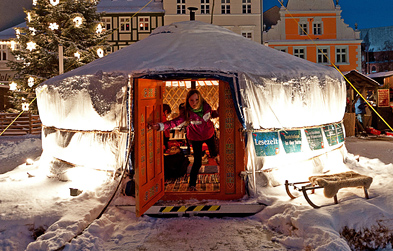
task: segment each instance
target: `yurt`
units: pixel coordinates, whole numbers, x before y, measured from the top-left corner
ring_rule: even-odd
[[[43,153],[40,161],[50,164],[52,175],[65,176],[69,170],[96,169],[117,173],[123,170],[133,173],[136,185],[135,196],[139,214],[161,199],[171,200],[189,198],[230,200],[243,198],[247,192],[252,196],[258,193],[258,187],[282,184],[285,179],[303,179],[314,173],[320,173],[343,164],[345,157],[343,118],[345,110],[346,90],[345,81],[334,68],[313,63],[254,42],[219,26],[196,21],[185,21],[157,28],[145,39],[79,68],[48,80],[37,87],[38,107],[43,126]],[[169,104],[174,114],[190,88],[199,89],[212,108],[219,110],[219,118],[215,121],[220,157],[220,164],[211,163],[206,152],[207,158],[198,178],[199,191],[189,192],[185,190],[187,175],[176,181],[167,181],[164,176],[165,152],[162,132],[149,130],[147,125],[162,121],[163,103]],[[172,132],[171,140],[177,142],[192,162],[192,150],[187,152],[184,137],[179,128]]]

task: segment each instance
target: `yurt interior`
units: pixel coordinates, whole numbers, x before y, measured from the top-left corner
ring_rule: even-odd
[[[164,171],[164,200],[193,198],[200,199],[232,199],[241,198],[244,194],[244,182],[238,174],[245,169],[244,154],[244,139],[241,130],[241,125],[237,118],[230,89],[228,82],[216,79],[200,78],[190,79],[162,80],[138,79],[134,80],[135,109],[137,116],[133,117],[139,121],[134,121],[136,135],[135,140],[135,157],[135,165],[140,167],[138,180],[144,180],[143,168],[146,167],[146,172],[151,172],[160,164],[156,162],[163,161]],[[197,191],[188,191],[189,176],[193,162],[193,148],[187,139],[185,126],[181,125],[170,130],[168,143],[166,148],[162,139],[165,133],[146,129],[146,136],[143,129],[150,123],[162,122],[164,116],[162,107],[165,103],[170,106],[171,113],[165,118],[169,120],[179,116],[179,108],[186,100],[187,92],[192,89],[197,89],[205,101],[215,110],[219,109],[219,117],[211,120],[215,126],[215,136],[216,148],[220,157],[218,162],[212,157],[206,144],[202,148],[203,153],[202,163],[197,180]],[[149,101],[145,96],[158,97]],[[145,152],[147,156],[146,165],[143,162]],[[147,177],[155,177],[153,173],[147,173]],[[145,114],[145,122],[141,114]],[[154,92],[159,93],[163,95],[155,95]],[[145,150],[144,139],[147,143]],[[141,183],[138,187],[144,187]],[[150,154],[151,150],[155,152]]]

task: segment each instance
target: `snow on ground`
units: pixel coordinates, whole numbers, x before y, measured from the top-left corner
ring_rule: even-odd
[[[317,195],[311,197],[315,203],[331,205],[317,209],[311,208],[302,196],[292,201],[287,195],[283,186],[258,188],[258,197],[250,200],[269,204],[266,208],[256,215],[243,218],[216,218],[198,217],[168,218],[136,217],[134,213],[111,206],[80,235],[69,243],[70,238],[86,227],[102,210],[116,187],[116,182],[107,174],[99,174],[95,177],[85,177],[85,181],[93,180],[101,183],[98,189],[87,189],[78,196],[70,196],[69,188],[74,185],[70,182],[63,182],[47,177],[48,169],[39,165],[40,143],[39,137],[0,137],[0,144],[0,250],[54,250],[66,244],[64,250],[240,250],[347,250],[367,247],[371,249],[390,250],[393,239],[393,199],[391,195],[393,188],[393,139],[379,138],[361,138],[350,137],[346,139],[346,145],[350,154],[347,163],[349,169],[372,176],[374,180],[369,191],[370,199],[365,200],[363,190],[354,188],[342,189],[338,192],[339,205],[333,205],[333,199],[325,199],[317,190]],[[19,164],[23,157],[36,159],[33,165]],[[118,198],[116,203],[129,202],[132,198]],[[355,159],[355,155],[360,155],[359,162]],[[35,241],[34,235],[39,236]]]

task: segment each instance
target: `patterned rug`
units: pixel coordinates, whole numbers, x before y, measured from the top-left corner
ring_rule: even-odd
[[[220,177],[218,173],[214,173],[212,174],[198,174],[197,180],[197,184],[196,186],[198,191],[205,192],[218,192],[220,189]],[[185,176],[178,178],[174,180],[167,180],[165,183],[165,191],[168,192],[189,192],[187,191],[189,179],[189,174],[186,174]]]

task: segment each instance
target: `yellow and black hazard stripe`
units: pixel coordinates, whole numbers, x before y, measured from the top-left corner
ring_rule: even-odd
[[[199,205],[197,206],[169,206],[161,207],[159,211],[161,213],[181,213],[200,212],[206,212],[219,211],[221,207],[220,205]]]

